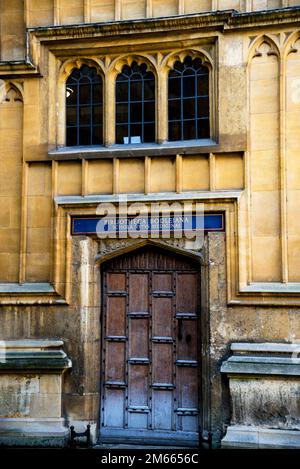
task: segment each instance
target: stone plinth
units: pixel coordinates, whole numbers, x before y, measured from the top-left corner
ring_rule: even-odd
[[[300,409],[299,405],[300,383],[300,371],[299,344],[261,343],[263,344],[233,343],[230,348],[234,354],[222,364],[221,372],[228,375],[232,407],[231,422],[226,434],[222,441],[222,447],[263,448],[300,448]]]
[[[61,414],[62,376],[65,370],[71,367],[71,362],[62,349],[63,342],[58,340],[18,340],[14,341],[0,341],[0,445],[9,446],[64,446],[68,439],[68,430],[65,426]]]

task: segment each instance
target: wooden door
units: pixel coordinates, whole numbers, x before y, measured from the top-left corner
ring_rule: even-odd
[[[200,410],[199,359],[200,350],[199,311],[199,264],[189,259],[152,247],[146,247],[106,263],[103,269],[102,360],[102,388],[100,434],[100,441],[170,445],[178,444],[190,446],[197,445],[199,438]]]

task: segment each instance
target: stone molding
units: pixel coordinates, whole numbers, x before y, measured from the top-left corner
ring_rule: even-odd
[[[217,200],[234,201],[239,199],[242,193],[241,189],[234,191],[228,191],[210,192],[206,191],[200,192],[200,191],[176,193],[164,193],[142,194],[127,194],[126,197],[127,202],[142,202],[146,203],[164,201],[184,201],[197,200],[195,201],[210,200],[214,201]],[[98,195],[76,196],[56,196],[54,199],[56,204],[60,206],[89,205],[95,205],[101,203],[118,203],[120,200],[120,194],[115,195]]]
[[[117,256],[134,250],[147,245],[154,246],[170,250],[178,254],[192,257],[203,265],[204,263],[204,257],[203,250],[192,250],[187,248],[188,239],[182,238],[179,239],[171,238],[170,239],[158,240],[150,240],[146,239],[142,240],[120,239],[103,239],[98,241],[98,253],[96,257],[96,261],[101,263],[111,257],[110,254],[116,253]]]
[[[213,151],[215,153],[219,152],[226,153],[226,149],[220,147],[219,143],[211,139],[201,139],[200,141],[192,140],[178,144],[172,142],[156,143],[129,144],[125,146],[120,144],[114,144],[103,146],[89,147],[89,146],[78,148],[62,146],[54,149],[50,149],[48,153],[49,158],[55,161],[59,161],[68,160],[76,158],[93,159],[101,157],[105,158],[110,157],[122,157],[126,158],[131,157],[146,156],[153,156],[157,157],[162,156],[192,155],[206,154]],[[238,153],[245,151],[245,146],[241,146],[233,151]],[[232,155],[232,151],[228,152]]]
[[[32,28],[27,29],[29,35],[33,35],[42,40],[69,39],[90,37],[91,38],[124,34],[131,35],[141,32],[143,33],[163,32],[176,29],[208,29],[230,30],[270,25],[277,25],[291,23],[299,21],[300,9],[299,5],[294,7],[282,8],[272,10],[242,13],[232,10],[217,11],[184,15],[178,15],[165,18],[155,18],[97,23],[70,25],[49,26]]]
[[[30,371],[47,373],[56,372],[63,372],[72,366],[71,360],[67,357],[66,353],[62,350],[63,341],[57,340],[25,340],[1,341],[0,344],[0,373],[7,373],[8,371],[17,372],[17,371],[24,372],[30,370]]]
[[[221,372],[231,376],[236,375],[259,375],[296,376],[300,376],[300,344],[262,343],[263,344],[241,343],[231,343],[231,350],[234,354],[224,362],[221,367]]]

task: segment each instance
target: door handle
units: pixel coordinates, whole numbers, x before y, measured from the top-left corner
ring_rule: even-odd
[[[178,319],[178,340],[181,341],[183,337],[183,323],[182,319]]]

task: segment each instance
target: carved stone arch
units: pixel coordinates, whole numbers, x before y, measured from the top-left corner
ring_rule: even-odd
[[[175,254],[187,257],[196,261],[201,265],[204,265],[204,257],[202,252],[184,249],[184,245],[179,245],[178,240],[154,240],[150,239],[132,240],[119,240],[102,240],[101,244],[100,244],[98,253],[95,258],[95,263],[99,265],[109,260],[134,251],[146,246],[156,247]]]
[[[156,63],[153,57],[149,55],[132,54],[130,55],[126,55],[120,56],[114,59],[111,63],[109,69],[110,74],[117,75],[122,72],[123,67],[126,65],[131,66],[134,61],[139,65],[144,63],[147,67],[147,71],[151,71],[157,79],[158,74],[157,72]]]
[[[266,35],[263,35],[255,40],[253,44],[251,46],[249,51],[248,60],[248,64],[250,64],[253,58],[256,57],[262,57],[263,55],[272,56],[277,56],[279,60],[281,54],[278,46],[274,41],[273,39]]]
[[[288,57],[288,55],[292,53],[298,53],[296,52],[300,51],[300,42],[298,46],[297,43],[300,39],[300,31],[295,31],[297,32],[293,32],[288,38],[285,44],[283,54],[284,59]]]
[[[3,81],[5,80],[0,80],[0,103],[4,103],[8,102],[11,103],[15,102],[19,102],[23,103],[23,89],[21,84],[20,83],[8,82]]]
[[[62,64],[59,71],[59,83],[65,83],[72,71],[76,68],[80,68],[84,65],[91,67],[95,67],[101,76],[103,77],[105,73],[103,62],[100,59],[92,58],[79,57],[74,59],[69,59]]]
[[[197,58],[201,59],[202,63],[206,66],[211,70],[213,69],[213,61],[210,55],[205,51],[201,49],[184,49],[173,52],[169,54],[163,59],[162,63],[162,67],[166,68],[168,71],[173,69],[175,62],[178,61],[183,62],[185,58],[189,56],[193,59]]]

